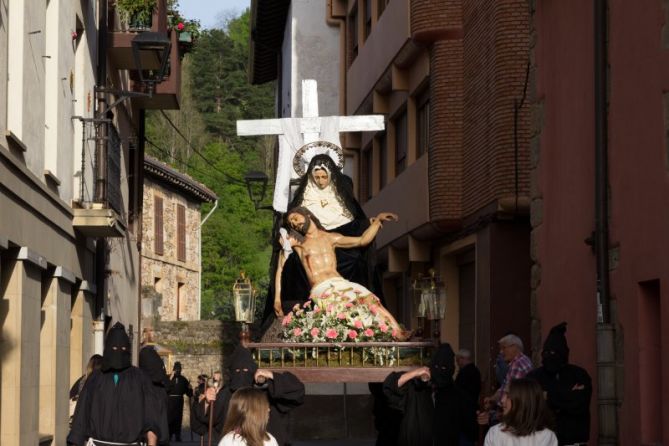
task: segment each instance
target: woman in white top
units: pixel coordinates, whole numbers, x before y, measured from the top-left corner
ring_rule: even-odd
[[[511,380],[508,393],[504,395],[501,401],[503,414],[501,423],[494,426],[489,430],[485,438],[484,446],[558,446],[556,435],[548,428],[552,423],[552,417],[544,398],[542,388],[535,380],[523,379]]]
[[[232,394],[223,430],[224,436],[217,446],[278,446],[276,439],[267,431],[270,409],[268,399],[263,391],[251,388],[241,388]]]

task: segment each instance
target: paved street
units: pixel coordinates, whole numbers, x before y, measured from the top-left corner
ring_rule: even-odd
[[[292,443],[293,446],[373,446],[375,442],[373,439],[366,440],[352,439],[347,440],[323,440],[301,441],[297,441]],[[193,433],[193,441],[191,441],[191,435],[189,431],[184,431],[182,437],[184,441],[180,443],[172,442],[171,446],[200,446],[200,440],[198,435]]]

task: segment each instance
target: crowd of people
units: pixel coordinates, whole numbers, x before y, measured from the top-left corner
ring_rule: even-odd
[[[379,446],[507,446],[584,446],[589,441],[591,380],[585,370],[569,363],[569,350],[566,339],[566,322],[551,328],[541,352],[542,365],[535,369],[518,334],[508,333],[500,339],[495,368],[498,386],[490,395],[482,395],[482,378],[469,350],[462,349],[455,353],[449,344],[441,344],[434,352],[430,366],[390,373],[381,385],[370,384]],[[93,356],[85,373],[70,391],[73,410],[68,442],[77,445],[163,445],[180,440],[185,397],[190,397],[190,429],[218,446],[284,446],[290,444],[288,414],[304,402],[305,386],[295,375],[258,368],[249,350],[239,345],[229,359],[228,380],[224,380],[221,372],[199,376],[195,390],[183,375],[181,363],[176,362],[169,376],[156,349],[152,331],[147,329],[139,356],[139,367],[131,366],[130,342],[123,326],[117,322],[108,333],[103,357]],[[352,193],[351,182],[328,154],[312,155],[286,216],[281,250],[265,316],[282,316],[311,297],[323,306],[332,293],[351,294],[350,306],[372,304],[401,340],[409,336],[383,306],[368,248],[385,221],[396,221],[398,216],[386,212],[368,220]]]

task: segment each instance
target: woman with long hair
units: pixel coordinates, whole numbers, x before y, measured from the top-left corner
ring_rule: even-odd
[[[546,404],[541,386],[534,380],[524,378],[511,380],[508,393],[504,395],[501,402],[502,406],[502,422],[492,427],[488,432],[485,438],[484,446],[558,446],[557,437],[551,429],[552,423],[552,416]]]
[[[270,412],[268,399],[263,391],[248,387],[240,389],[233,393],[229,406],[223,431],[224,436],[217,446],[278,446],[276,439],[266,431]]]

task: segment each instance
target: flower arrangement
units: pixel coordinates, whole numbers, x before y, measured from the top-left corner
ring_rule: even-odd
[[[180,42],[191,43],[199,37],[201,26],[199,20],[192,19],[192,20],[184,18],[175,7],[169,13],[169,23],[170,27],[179,33]]]
[[[332,291],[320,297],[312,297],[302,305],[296,304],[291,312],[282,319],[282,337],[289,342],[363,342],[396,341],[399,334],[396,329],[391,328],[386,320],[380,313],[378,299],[373,296],[362,296],[356,291],[357,297],[352,300],[342,292]],[[377,302],[369,304],[370,300]]]

